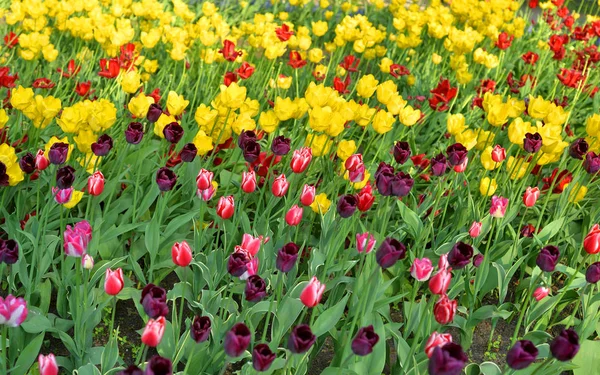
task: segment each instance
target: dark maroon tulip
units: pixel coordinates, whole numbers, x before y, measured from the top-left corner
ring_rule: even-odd
[[[255,370],[260,372],[268,370],[276,358],[276,354],[271,351],[268,345],[263,343],[264,344],[259,344],[255,346],[252,355],[252,363]]]
[[[388,268],[394,265],[398,260],[403,259],[406,255],[406,248],[404,244],[397,240],[392,238],[387,237],[381,244],[376,252],[376,259],[378,264],[383,268]]]
[[[243,150],[246,143],[250,141],[257,142],[258,140],[257,136],[255,132],[250,130],[246,130],[241,132],[238,138],[238,146]]]
[[[9,177],[6,171],[7,171],[6,165],[4,163],[0,162],[0,186],[9,186]]]
[[[348,195],[343,196],[338,200],[337,209],[338,214],[343,218],[347,218],[353,215],[357,208],[358,201],[355,195]]]
[[[527,224],[522,227],[520,233],[522,237],[532,237],[535,232],[535,227],[531,224]]]
[[[549,245],[541,249],[536,260],[536,264],[539,266],[542,271],[549,272],[553,272],[558,262],[560,256],[560,252],[557,246]]]
[[[118,373],[117,375],[144,375],[144,372],[138,367],[134,365],[130,365],[130,366],[126,368],[126,369],[119,372]]]
[[[598,173],[599,170],[600,172],[600,156],[596,154],[596,153],[592,151],[587,153],[583,165],[587,173],[592,174]]]
[[[574,358],[578,351],[580,347],[579,342],[579,338],[576,332],[572,329],[564,329],[559,335],[550,342],[550,350],[553,357],[560,361],[568,361]]]
[[[378,192],[383,196],[392,196],[392,182],[395,177],[394,173],[391,173],[386,170],[380,172],[375,174],[375,181]]]
[[[291,139],[287,138],[283,136],[278,136],[273,139],[271,146],[271,151],[276,155],[281,156],[285,155],[290,152],[291,144]]]
[[[289,337],[288,344],[288,348],[292,353],[299,354],[307,352],[312,346],[316,340],[316,336],[312,332],[309,326],[305,324],[301,324],[294,327]]]
[[[233,326],[231,330],[226,334],[224,342],[224,349],[226,354],[231,357],[237,357],[243,354],[249,345],[251,338],[251,333],[247,326],[243,323],[238,323]]]
[[[532,134],[530,133],[526,133],[524,140],[524,145],[523,143],[524,150],[530,153],[536,153],[542,146],[542,138],[540,134],[536,132],[536,133]]]
[[[455,143],[447,148],[447,154],[448,156],[447,161],[452,166],[462,165],[460,164],[464,163],[467,157],[468,151],[461,143]]]
[[[35,156],[31,153],[27,152],[29,153],[24,154],[19,161],[19,165],[22,171],[27,174],[30,174],[34,172],[36,168],[36,160]]]
[[[411,150],[410,145],[406,142],[402,141],[400,142],[396,142],[393,148],[393,155],[396,162],[401,165],[405,163],[411,155]]]
[[[516,370],[523,369],[527,367],[534,362],[537,358],[538,354],[538,350],[532,342],[528,340],[518,340],[515,344],[508,352],[506,357],[506,361],[509,367]]]
[[[192,338],[196,343],[200,343],[205,341],[209,338],[211,331],[211,326],[212,326],[210,318],[207,316],[196,316],[193,321],[191,328],[190,334]]]
[[[113,146],[113,141],[111,137],[107,134],[103,134],[98,138],[97,142],[93,143],[92,142],[91,148],[92,152],[97,156],[101,157],[107,155],[112,148]]]
[[[478,254],[473,257],[473,266],[475,267],[479,267],[483,261],[484,260],[484,256],[482,254]]]
[[[584,138],[579,138],[576,140],[570,145],[569,150],[569,155],[574,158],[577,159],[582,160],[584,155],[588,152],[589,146],[587,142]]]
[[[365,356],[369,354],[373,351],[373,347],[377,344],[379,340],[379,336],[376,334],[372,325],[368,325],[370,326],[360,328],[357,334],[354,338],[352,342],[351,347],[353,353],[359,356]]]
[[[172,122],[165,126],[163,130],[163,134],[166,140],[171,143],[175,144],[179,142],[183,136],[184,132],[183,128],[176,122]]]
[[[19,248],[18,243],[14,240],[9,240],[5,241],[0,238],[0,263],[13,264],[17,262],[19,255]]]
[[[151,283],[146,286],[143,290],[141,296],[141,303],[145,312],[150,318],[155,319],[161,316],[166,316],[169,311],[166,300],[167,298],[166,290]]]
[[[586,281],[591,284],[593,284],[597,283],[600,279],[600,262],[595,262],[588,267],[586,271]]]
[[[197,148],[194,143],[187,143],[183,148],[180,153],[180,157],[183,162],[192,162],[196,156],[198,151]]]
[[[448,163],[446,157],[441,153],[431,159],[430,163],[432,174],[435,176],[440,176],[446,173]]]
[[[375,174],[375,178],[377,178],[379,174],[383,173],[391,175],[393,175],[395,172],[394,168],[390,165],[384,162],[380,162],[380,164],[379,164]]]
[[[156,177],[156,181],[160,191],[170,191],[175,185],[177,181],[177,177],[175,173],[170,169],[166,167],[161,167],[157,172]]]
[[[128,127],[125,131],[125,136],[127,143],[136,145],[140,143],[143,137],[144,133],[144,129],[142,124],[138,122],[131,122],[128,126]]]
[[[162,110],[159,104],[154,103],[152,104],[151,104],[148,110],[147,115],[146,117],[149,122],[154,123],[159,119],[162,113]]]
[[[266,284],[264,280],[260,276],[256,275],[251,275],[247,280],[245,290],[245,299],[250,302],[257,302],[263,299],[266,295]]]
[[[55,142],[50,148],[48,152],[48,157],[49,161],[53,164],[58,165],[65,163],[68,155],[68,148],[69,148],[67,143],[59,142]]]
[[[56,175],[56,184],[59,189],[67,189],[71,187],[75,179],[75,169],[72,167],[67,165],[67,166],[58,169]]]
[[[243,156],[245,160],[249,163],[252,163],[257,160],[260,154],[261,150],[260,144],[258,142],[251,140],[247,140],[243,145]]]
[[[145,375],[172,375],[172,364],[170,360],[161,356],[155,355],[148,362],[146,368]]]
[[[463,369],[465,366],[468,359],[461,346],[455,343],[447,343],[442,346],[438,346],[434,349],[429,361],[428,369],[430,375],[457,375],[461,374]]]
[[[277,255],[276,264],[276,268],[280,271],[286,273],[290,271],[294,266],[296,262],[298,257],[299,247],[295,243],[291,242],[285,245],[278,251]]]
[[[467,243],[461,242],[457,242],[450,251],[447,259],[450,266],[454,269],[461,269],[470,263],[473,255],[473,247]]]
[[[391,181],[391,192],[393,196],[399,197],[403,197],[408,195],[414,184],[414,181],[409,174],[399,171],[393,178]]]
[[[235,277],[240,277],[247,269],[247,265],[250,261],[249,255],[244,251],[239,251],[231,254],[228,260],[227,269],[230,274]]]

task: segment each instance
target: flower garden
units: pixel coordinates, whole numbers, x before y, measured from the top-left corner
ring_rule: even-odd
[[[419,2],[407,0],[162,1],[158,0],[13,0],[0,9],[0,263],[0,374],[82,375],[245,374],[408,375],[599,374],[600,362],[600,94],[600,2],[593,0],[434,0]]]

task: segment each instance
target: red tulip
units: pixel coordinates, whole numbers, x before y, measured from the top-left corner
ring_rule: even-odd
[[[307,64],[307,61],[302,59],[300,52],[296,51],[290,51],[288,63],[288,65],[295,69],[301,68]]]
[[[70,78],[78,74],[81,68],[81,66],[77,65],[76,64],[74,59],[70,59],[67,65],[67,69],[65,72],[62,68],[57,68],[57,71],[62,74],[62,76],[66,78]],[[101,69],[103,64],[101,60]],[[101,59],[104,60],[106,59]]]
[[[454,166],[453,169],[454,171],[458,173],[462,173],[466,170],[468,163],[469,160],[468,157],[464,157],[466,158],[459,164]]]
[[[457,308],[457,300],[449,300],[448,296],[444,294],[440,298],[434,305],[434,315],[435,319],[438,323],[443,325],[452,322]]]
[[[427,341],[425,345],[425,352],[430,358],[435,348],[440,347],[447,343],[452,342],[452,338],[451,334],[447,333],[439,333],[435,330],[431,335]]]
[[[107,294],[115,296],[120,293],[124,286],[123,275],[122,269],[118,268],[113,272],[109,267],[106,271],[104,289]]]
[[[309,206],[314,202],[316,189],[315,186],[310,186],[312,185],[305,184],[302,191],[300,199],[301,204],[305,206]]]
[[[101,194],[103,192],[104,188],[105,180],[103,175],[101,171],[96,171],[95,173],[88,178],[88,193],[93,196],[97,196]]]
[[[39,369],[40,375],[58,375],[58,366],[56,362],[55,356],[53,354],[49,354],[45,356],[41,354],[38,357]]]
[[[314,276],[309,282],[303,290],[300,295],[300,299],[303,304],[307,307],[312,308],[319,304],[320,301],[325,290],[325,284],[323,284]]]
[[[219,200],[216,209],[217,214],[223,219],[228,219],[232,217],[234,213],[235,204],[233,196],[222,196]]]
[[[545,287],[538,287],[533,293],[533,298],[535,298],[538,302],[545,298],[549,293],[549,289]]]
[[[293,205],[288,211],[286,214],[285,219],[287,224],[291,226],[297,226],[300,222],[302,218],[303,213],[303,209],[297,205]]]
[[[526,207],[530,207],[534,206],[540,195],[540,191],[539,188],[535,187],[535,188],[528,187],[525,192],[523,196],[523,201]]]
[[[246,193],[251,193],[255,191],[256,187],[256,176],[254,171],[251,171],[247,172],[242,172],[242,176],[241,189]]]
[[[243,55],[241,51],[235,51],[235,44],[229,40],[225,39],[223,42],[223,48],[217,52],[221,53],[226,60],[232,62],[236,60],[238,56],[239,56]]]
[[[151,319],[148,321],[142,334],[141,341],[146,345],[150,347],[156,347],[160,342],[163,336],[165,327],[165,320],[164,316],[160,316],[157,320]]]
[[[359,211],[364,212],[368,211],[372,206],[375,200],[375,198],[372,193],[372,187],[369,181],[361,190],[356,196],[357,200],[357,207]]]
[[[441,255],[439,260],[438,263],[438,270],[447,270],[449,266],[448,260],[447,259],[448,255],[447,253]]]
[[[289,185],[289,183],[286,178],[286,177],[283,173],[276,178],[275,179],[272,186],[272,192],[274,196],[279,197],[283,197],[286,193],[288,189]]]
[[[198,174],[196,178],[197,188],[200,190],[204,190],[209,189],[212,185],[213,173],[205,169],[201,169]]]
[[[83,97],[89,94],[91,94],[90,87],[91,89],[91,81],[87,80],[89,81],[77,83],[75,90],[75,93]],[[93,89],[92,92],[94,91]]]
[[[223,84],[228,87],[232,84],[231,83],[237,82],[238,79],[236,74],[232,72],[226,72],[224,76],[224,79]]]
[[[4,36],[4,41],[5,45],[9,48],[11,48],[15,47],[18,43],[18,35],[11,31]]]
[[[290,29],[288,25],[284,23],[282,26],[275,29],[275,32],[279,40],[283,42],[287,41],[291,38],[290,37],[294,35],[294,31]]]
[[[182,241],[181,243],[177,242],[173,244],[171,251],[172,259],[173,263],[181,267],[186,267],[190,264],[193,257],[191,249],[189,245],[186,241]]]
[[[481,232],[482,224],[481,222],[475,222],[477,221],[473,222],[469,230],[469,235],[473,238],[475,238],[479,236]]]
[[[50,163],[49,159],[45,156],[44,150],[38,150],[37,154],[36,155],[35,165],[37,170],[42,171],[46,169],[49,165]]]
[[[441,295],[445,294],[449,287],[452,277],[450,270],[446,269],[440,269],[429,281],[429,288],[432,293],[436,294]]]
[[[251,77],[255,70],[254,66],[251,65],[247,62],[243,62],[241,66],[236,71],[240,78],[245,79],[247,79]]]
[[[294,151],[292,159],[290,165],[294,173],[301,173],[305,171],[312,159],[312,152],[311,148],[307,147],[303,147]]]
[[[106,59],[102,58],[104,59],[100,59],[100,63],[101,71],[97,74],[102,77],[111,79],[115,78],[119,75],[120,71],[120,66],[119,62],[117,58]]]
[[[598,254],[600,251],[600,224],[594,224],[590,231],[584,239],[583,244],[585,251],[589,254]]]

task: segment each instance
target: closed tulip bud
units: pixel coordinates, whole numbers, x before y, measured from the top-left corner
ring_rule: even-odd
[[[599,172],[600,170],[600,155],[597,155],[595,152],[591,151],[586,154],[586,157],[584,161],[583,166],[587,173],[591,174],[595,174]]]
[[[527,224],[523,226],[520,231],[520,235],[523,237],[532,237],[535,232],[535,227],[531,224]]]
[[[358,252],[361,253],[370,253],[374,247],[376,243],[376,241],[373,235],[367,232],[361,234],[357,233],[356,236],[356,247]]]
[[[73,191],[74,191],[73,187],[72,187],[65,189],[59,189],[55,187],[52,188],[52,193],[57,204],[64,204],[69,202],[71,200]]]
[[[99,157],[107,155],[113,147],[113,140],[108,134],[104,134],[99,137],[97,141],[91,145],[91,149],[94,154]]]
[[[537,358],[538,354],[538,350],[532,342],[528,340],[518,340],[515,344],[508,352],[506,357],[506,361],[509,367],[516,370],[524,369],[533,363]]]
[[[360,191],[356,196],[357,200],[357,207],[359,211],[364,212],[368,211],[372,206],[375,200],[375,198],[372,193],[372,187],[370,183],[367,183]]]
[[[455,143],[447,148],[446,152],[448,156],[447,159],[448,163],[452,166],[457,166],[463,164],[467,158],[468,150],[460,143]]]
[[[144,371],[142,370],[138,367],[134,365],[131,365],[126,368],[126,369],[121,371],[116,374],[119,375],[144,375]]]
[[[89,270],[93,269],[94,265],[94,262],[93,257],[88,254],[84,254],[81,261],[82,265],[83,268]]]
[[[345,162],[345,166],[346,170],[351,171],[353,171],[358,169],[361,167],[365,168],[364,167],[362,156],[361,154],[354,154],[347,158]]]
[[[373,325],[368,325],[370,326],[360,328],[358,331],[351,344],[351,348],[354,354],[361,356],[365,356],[373,352],[373,347],[377,344],[379,340],[379,336],[374,330]]]
[[[125,131],[125,138],[127,143],[136,145],[140,143],[144,135],[144,128],[142,124],[138,122],[131,122],[128,127]]]
[[[536,133],[532,134],[530,133],[526,133],[524,138],[523,145],[524,150],[530,153],[536,153],[542,146],[542,138],[540,134],[536,132]]]
[[[305,287],[300,295],[300,300],[306,307],[310,308],[314,307],[319,304],[326,287],[324,283],[323,285],[314,275],[313,277]]]
[[[38,151],[35,158],[35,168],[40,171],[42,171],[46,169],[50,163],[50,162],[45,156],[44,150],[38,150]]]
[[[429,360],[428,369],[429,375],[460,375],[468,360],[467,356],[460,345],[450,342],[441,346],[435,347]]]
[[[243,156],[245,160],[249,163],[254,163],[258,158],[261,152],[261,148],[259,143],[255,141],[251,140],[249,140],[244,143],[242,151],[243,151]]]
[[[183,162],[192,162],[195,158],[198,152],[197,148],[194,143],[187,143],[182,149],[180,153],[180,157]]]
[[[222,196],[219,200],[216,209],[217,215],[223,219],[226,220],[232,217],[234,213],[235,208],[235,204],[233,196]]]
[[[532,295],[535,300],[539,302],[547,296],[548,296],[550,290],[548,288],[544,287],[540,287],[536,288]]]
[[[315,198],[316,189],[315,186],[310,186],[312,185],[305,184],[302,191],[300,198],[300,200],[301,204],[305,206],[309,206],[314,202]]]
[[[246,130],[241,132],[238,138],[238,146],[243,150],[245,147],[246,143],[251,142],[257,142],[258,138],[255,132],[250,130]]]
[[[301,173],[305,171],[312,159],[312,152],[311,148],[307,147],[303,147],[294,151],[290,165],[291,168],[294,173]]]
[[[160,191],[171,191],[177,182],[177,175],[170,169],[166,167],[162,167],[157,171],[156,176],[156,182],[158,186]]]
[[[300,222],[302,219],[303,214],[303,210],[302,208],[295,204],[288,211],[285,216],[285,220],[288,225],[293,226],[297,226]]]
[[[457,242],[448,254],[448,262],[451,267],[455,269],[461,269],[470,263],[471,259],[473,255],[473,247],[470,245],[463,242]]]
[[[589,149],[589,145],[585,139],[583,138],[579,138],[573,142],[569,148],[569,155],[574,158],[580,160],[582,160],[584,155],[586,155]]]
[[[248,172],[242,172],[242,174],[241,189],[246,193],[251,193],[255,191],[257,183],[256,180],[256,176],[254,171],[250,171]]]
[[[579,338],[576,332],[572,329],[564,329],[559,335],[550,342],[550,350],[553,357],[560,361],[568,361],[574,358],[578,352],[580,347],[579,342]]]
[[[500,145],[496,145],[493,149],[491,155],[492,160],[497,163],[499,163],[505,160],[506,158],[506,150],[502,147]]]
[[[123,275],[122,269],[118,268],[113,272],[109,267],[106,271],[104,289],[107,294],[115,296],[120,293],[124,286]]]
[[[243,323],[236,323],[232,328],[225,336],[224,345],[225,352],[228,356],[233,357],[237,357],[243,354],[249,345],[251,338],[251,333],[247,326]]]
[[[337,210],[338,214],[343,218],[347,218],[353,215],[357,208],[357,198],[353,195],[347,195],[342,196],[338,201]]]
[[[291,242],[285,245],[278,251],[277,255],[276,264],[276,268],[280,271],[286,273],[290,271],[293,267],[298,257],[299,247],[295,243]]]
[[[211,187],[214,174],[211,172],[205,169],[201,169],[198,174],[196,178],[196,182],[198,190],[205,190]]]
[[[172,260],[175,265],[182,267],[186,267],[190,264],[193,257],[191,249],[189,245],[185,240],[180,243],[178,242],[174,243],[171,250]]]
[[[440,269],[437,273],[433,275],[429,281],[429,288],[432,293],[440,295],[444,295],[447,291],[449,287],[452,277],[450,270],[446,269]]]
[[[32,154],[28,152],[20,158],[19,163],[20,168],[24,173],[29,174],[33,173],[35,171],[36,167],[36,159]]]
[[[430,163],[432,174],[435,176],[440,176],[446,173],[447,167],[447,162],[446,157],[442,154],[441,153],[436,156],[432,158]]]
[[[97,196],[101,194],[103,192],[104,188],[105,181],[102,172],[98,171],[96,171],[93,175],[88,178],[88,193],[93,196]]]
[[[271,351],[268,345],[263,343],[255,346],[252,353],[252,365],[255,370],[260,372],[267,371],[270,367],[273,362],[276,358],[276,354]]]
[[[61,142],[55,142],[50,148],[48,152],[48,157],[49,161],[53,164],[58,165],[65,163],[67,159],[68,155],[69,148],[67,143]]]
[[[145,375],[172,375],[172,364],[170,360],[161,356],[155,355],[148,362],[146,368]]]
[[[406,142],[402,141],[400,142],[396,142],[393,148],[393,155],[396,162],[401,165],[405,163],[411,155],[411,150],[410,145]]]
[[[410,274],[417,280],[422,282],[426,281],[430,278],[433,268],[431,260],[427,258],[421,258],[423,259],[416,258],[410,268]]]
[[[75,179],[75,169],[70,166],[65,166],[57,170],[56,177],[56,184],[59,189],[67,189],[71,187]]]
[[[534,188],[528,187],[525,192],[523,196],[523,201],[526,207],[530,207],[534,206],[540,195],[540,191],[539,188],[535,187]]]
[[[291,140],[290,139],[283,136],[278,136],[273,139],[271,146],[271,151],[276,155],[281,156],[285,155],[290,152],[290,148]]]
[[[0,263],[13,264],[17,262],[19,257],[19,248],[18,243],[14,240],[4,240],[0,239]]]
[[[196,343],[201,343],[205,341],[209,338],[211,330],[211,319],[207,316],[196,316],[194,319],[190,329],[190,335]]]
[[[499,197],[494,195],[491,200],[490,214],[492,217],[499,218],[503,218],[506,212],[507,206],[509,201],[508,199],[503,197]]]
[[[482,254],[478,254],[473,257],[473,261],[472,262],[474,267],[476,267],[476,268],[480,266],[484,259],[484,257]]]
[[[231,254],[228,260],[227,269],[230,274],[235,277],[239,277],[246,272],[248,263],[250,262],[250,258],[248,253],[242,250],[243,251],[237,251]]]
[[[242,244],[240,245],[241,249],[247,252],[251,257],[255,257],[258,252],[259,252],[261,244],[263,240],[262,236],[255,237],[249,234],[245,233],[242,238]]]
[[[585,251],[589,254],[596,254],[600,252],[600,224],[594,224],[584,239],[583,244]]]
[[[40,375],[58,375],[58,366],[56,362],[55,356],[53,354],[49,354],[45,356],[41,354],[38,357],[38,363]]]
[[[457,300],[450,300],[447,295],[443,294],[438,301],[434,304],[434,316],[436,321],[440,324],[444,325],[452,322],[457,308]]]
[[[305,324],[301,324],[294,327],[292,331],[288,340],[288,348],[292,353],[297,354],[301,354],[307,352],[312,346],[316,340],[316,336],[312,332],[309,326]]]
[[[595,262],[588,267],[586,271],[586,281],[591,284],[593,284],[597,283],[600,279],[600,262]]]
[[[549,272],[553,272],[558,262],[560,256],[560,252],[557,246],[549,245],[541,249],[536,260],[536,264],[539,266],[542,271]]]
[[[433,352],[436,347],[440,347],[447,343],[453,342],[452,335],[448,333],[441,333],[441,334],[436,331],[434,331],[430,336],[427,341],[425,345],[425,352],[428,358],[432,357]]]
[[[252,275],[246,280],[245,295],[245,299],[250,302],[258,302],[263,299],[266,295],[266,284],[264,280],[260,276],[256,275]]]
[[[280,174],[274,181],[271,190],[274,196],[278,197],[282,197],[286,194],[289,187],[289,183],[286,178],[285,174]]]
[[[160,117],[163,112],[159,104],[155,103],[152,103],[149,107],[146,117],[147,120],[151,123],[155,123]]]
[[[162,339],[164,332],[166,322],[164,316],[161,316],[157,319],[149,319],[142,334],[141,341],[146,345],[150,347],[155,347],[159,344]]]
[[[377,262],[382,269],[388,268],[392,266],[399,260],[403,259],[406,255],[406,248],[404,244],[397,240],[392,238],[386,238],[382,243],[376,252],[376,258]]]
[[[142,291],[141,298],[140,302],[145,312],[150,318],[155,319],[162,316],[166,316],[169,311],[166,301],[167,293],[166,295],[166,290],[151,283],[146,286]]]
[[[15,297],[10,294],[5,298],[0,297],[0,325],[5,325],[9,327],[17,327],[21,325],[26,319],[28,315],[27,303],[23,298]]]
[[[482,224],[481,222],[475,222],[477,221],[473,222],[469,230],[469,235],[473,238],[475,238],[479,236],[481,232]]]

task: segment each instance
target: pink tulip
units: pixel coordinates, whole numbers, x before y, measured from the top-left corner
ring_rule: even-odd
[[[373,235],[367,232],[361,234],[357,233],[356,236],[356,243],[357,251],[360,253],[367,253],[371,252],[374,247],[376,243],[376,241]]]
[[[258,271],[259,261],[257,257],[256,258],[252,258],[246,265],[246,271],[240,276],[240,280],[246,280],[251,276],[256,275]]]
[[[291,226],[295,226],[299,224],[302,218],[303,213],[303,209],[297,205],[293,205],[288,211],[286,214],[285,219],[287,224]]]
[[[362,182],[364,180],[365,168],[363,163],[362,154],[352,154],[345,162],[345,167],[349,174],[349,180],[354,183],[358,182]]]
[[[435,330],[431,335],[427,341],[425,345],[425,352],[430,358],[435,348],[440,347],[447,343],[452,342],[452,338],[451,334],[447,333],[439,333]]]
[[[444,325],[452,322],[457,308],[457,300],[450,300],[447,295],[443,294],[440,298],[434,305],[434,316],[436,321],[440,324]]]
[[[172,259],[173,263],[181,267],[186,267],[190,264],[193,257],[191,249],[189,245],[186,241],[182,241],[181,243],[177,242],[173,244],[171,251]]]
[[[533,292],[533,296],[538,302],[545,298],[547,296],[548,296],[550,290],[548,288],[544,287],[539,287]]]
[[[214,196],[216,192],[216,191],[215,187],[211,185],[208,189],[202,190],[197,189],[197,196],[204,201],[208,201],[212,199]]]
[[[105,180],[103,175],[101,171],[96,171],[93,175],[88,178],[88,193],[93,196],[97,196],[101,194],[104,190]]]
[[[468,165],[468,157],[465,157],[465,158],[462,163],[459,164],[453,167],[454,171],[458,173],[463,173],[466,169]]]
[[[481,222],[475,222],[477,221],[473,222],[469,230],[469,235],[473,238],[475,238],[479,236],[481,232],[482,224]]]
[[[280,174],[274,181],[271,190],[274,196],[278,197],[282,197],[286,194],[289,187],[289,183],[286,178],[285,174]]]
[[[123,275],[122,269],[118,268],[113,272],[109,267],[106,271],[104,289],[107,294],[115,296],[120,293],[124,286]]]
[[[38,362],[40,375],[58,375],[58,366],[56,362],[55,356],[53,354],[49,354],[45,356],[41,354],[38,357]]]
[[[494,195],[491,200],[491,204],[490,213],[491,216],[497,218],[503,218],[505,215],[507,207],[509,201],[507,198],[496,196]]]
[[[212,185],[213,173],[205,169],[201,169],[198,174],[196,178],[197,188],[200,190],[204,190],[209,189]]]
[[[64,242],[64,251],[67,256],[80,257],[86,253],[88,244],[91,239],[91,227],[89,227],[89,223],[86,220],[77,224],[73,227],[67,225],[67,226],[63,234]]]
[[[18,327],[24,322],[28,315],[27,303],[24,299],[19,297],[15,297],[9,294],[4,300],[1,296],[0,299],[0,325],[6,325],[9,327]]]
[[[290,165],[291,168],[294,173],[302,173],[308,166],[312,159],[312,152],[311,148],[307,147],[303,147],[294,151]]]
[[[60,189],[56,187],[52,187],[52,193],[57,204],[64,204],[69,202],[71,200],[72,194],[74,190],[73,187],[72,187],[65,189]]]
[[[242,172],[242,176],[241,189],[246,193],[251,193],[255,191],[256,187],[256,178],[255,173],[254,171],[250,171],[248,172]]]
[[[440,269],[437,273],[433,275],[429,281],[429,288],[432,293],[440,295],[445,294],[449,287],[452,277],[452,275],[449,269]]]
[[[164,316],[160,316],[157,320],[151,319],[148,321],[142,334],[141,341],[146,345],[150,347],[155,347],[159,344],[162,339],[164,332],[166,322]]]
[[[411,266],[410,271],[411,275],[417,280],[422,282],[426,281],[430,278],[433,268],[431,260],[427,258],[421,258],[423,259],[416,258]]]
[[[446,253],[441,255],[439,260],[438,263],[438,270],[444,270],[448,269],[449,265],[448,260],[447,261],[448,254]]]
[[[526,207],[530,207],[534,206],[536,202],[539,198],[540,196],[540,192],[539,188],[535,187],[534,188],[528,187],[525,192],[523,196],[523,201]]]
[[[302,191],[300,198],[300,200],[301,204],[305,206],[309,206],[314,202],[316,189],[315,186],[310,186],[312,185],[305,184]]]
[[[35,161],[35,166],[37,170],[42,171],[46,169],[49,165],[50,163],[49,159],[45,157],[45,155],[44,150],[38,150]]]
[[[263,238],[262,236],[254,237],[252,235],[248,234],[244,234],[242,238],[242,243],[240,246],[253,257],[257,254],[260,248]]]
[[[300,295],[300,299],[303,304],[307,307],[311,308],[316,306],[320,301],[325,290],[325,285],[318,281],[315,275],[309,282],[303,290]]]
[[[219,200],[216,209],[218,216],[226,220],[232,217],[234,213],[235,205],[233,196],[222,196]]]
[[[506,150],[502,147],[499,145],[497,145],[493,148],[491,156],[493,161],[497,163],[499,163],[506,159]]]

